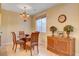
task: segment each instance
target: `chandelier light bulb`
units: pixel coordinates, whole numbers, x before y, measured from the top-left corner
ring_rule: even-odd
[[[24,11],[20,14],[20,16],[24,21],[25,22],[30,16],[31,15],[27,14],[26,9],[26,7],[24,7]]]

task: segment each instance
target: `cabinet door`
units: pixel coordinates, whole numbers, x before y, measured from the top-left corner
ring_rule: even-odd
[[[68,42],[67,42],[60,40],[55,40],[54,44],[55,42],[55,48],[58,52],[66,54],[68,54],[69,50],[68,51],[69,46],[68,48]]]
[[[47,43],[48,41],[48,47],[50,48],[54,48],[54,40],[52,38],[48,38],[48,39]]]

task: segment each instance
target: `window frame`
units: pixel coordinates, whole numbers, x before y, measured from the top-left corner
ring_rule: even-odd
[[[42,18],[46,18],[47,21],[47,17],[46,17],[46,14],[43,15],[38,17],[36,17],[36,21],[40,19],[42,20]],[[46,29],[45,32],[42,32],[42,28],[41,28],[41,31],[40,31],[41,33],[46,33]],[[37,30],[37,23],[36,23],[36,30]],[[42,21],[41,22],[42,23]],[[42,26],[41,26],[42,27]]]

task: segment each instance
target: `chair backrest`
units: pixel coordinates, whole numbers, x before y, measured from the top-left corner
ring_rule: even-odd
[[[17,43],[16,42],[16,36],[15,32],[11,32],[13,37],[13,44]]]
[[[39,36],[39,32],[32,32],[31,37],[31,42],[38,42]]]
[[[24,31],[19,31],[19,35],[24,35],[25,34]]]
[[[24,31],[19,31],[19,34],[20,38],[24,38],[25,36],[25,35]]]

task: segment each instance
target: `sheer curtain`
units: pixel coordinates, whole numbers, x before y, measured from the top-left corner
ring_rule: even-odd
[[[36,21],[36,30],[40,32],[40,44],[44,45],[46,40],[46,17],[41,17],[43,18],[38,18]]]
[[[36,30],[40,32],[44,32],[45,34],[46,30],[46,17],[42,18],[37,19],[36,24]]]

